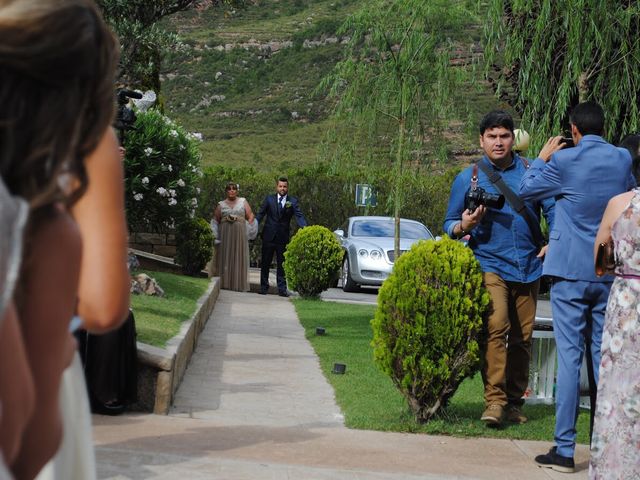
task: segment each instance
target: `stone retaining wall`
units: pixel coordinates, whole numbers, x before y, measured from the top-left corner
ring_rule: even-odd
[[[131,232],[129,239],[129,247],[135,249],[166,257],[174,257],[176,253],[176,242],[174,233],[157,233]]]
[[[179,333],[167,343],[165,349],[138,342],[138,402],[131,406],[132,410],[151,412],[158,414],[168,414],[175,394],[181,382],[200,335],[206,324],[212,312],[219,294],[220,286],[219,278],[212,278],[207,290],[198,301],[196,310],[189,321],[184,322]]]

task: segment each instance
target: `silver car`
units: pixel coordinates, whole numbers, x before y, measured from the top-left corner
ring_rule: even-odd
[[[334,231],[345,252],[341,273],[342,287],[345,292],[355,291],[360,286],[380,286],[392,271],[394,260],[394,219],[390,217],[374,216],[357,216],[348,218],[342,229],[338,229]],[[407,251],[415,243],[420,240],[435,239],[428,228],[418,221],[404,219],[400,219],[400,253]]]

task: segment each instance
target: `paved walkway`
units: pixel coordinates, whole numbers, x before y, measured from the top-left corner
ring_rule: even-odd
[[[322,374],[317,359],[298,322],[291,301],[277,296],[222,291],[180,388],[171,415],[130,414],[114,417],[94,416],[99,478],[104,479],[346,480],[481,479],[585,479],[588,456],[587,447],[579,446],[576,456],[578,473],[569,475],[539,469],[533,462],[533,457],[549,448],[549,442],[516,441],[493,439],[464,439],[449,437],[352,430],[345,428],[331,388]]]

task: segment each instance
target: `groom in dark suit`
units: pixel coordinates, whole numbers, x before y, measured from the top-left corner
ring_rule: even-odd
[[[289,239],[290,221],[294,215],[299,228],[307,225],[306,220],[300,209],[297,198],[288,195],[288,179],[280,176],[276,185],[276,193],[266,196],[257,214],[256,219],[259,224],[263,218],[267,218],[262,232],[261,290],[259,294],[267,294],[269,286],[268,279],[270,267],[274,252],[276,253],[277,269],[277,281],[279,296],[289,297],[283,266],[284,254]]]

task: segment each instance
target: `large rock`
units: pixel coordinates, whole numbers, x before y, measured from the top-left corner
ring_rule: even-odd
[[[131,289],[130,288],[131,293],[138,294],[144,294],[152,296],[158,296],[163,297],[165,293],[156,280],[146,274],[142,273],[132,278]]]

